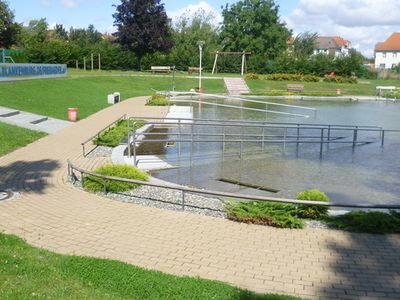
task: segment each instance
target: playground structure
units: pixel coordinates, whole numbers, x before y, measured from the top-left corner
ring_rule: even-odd
[[[251,52],[245,52],[247,51],[239,52],[222,52],[219,51],[211,53],[215,55],[215,57],[212,72],[212,74],[216,74],[217,72],[217,68],[218,60],[219,56],[240,56],[242,57],[241,68],[241,76],[243,76],[247,71],[246,55],[251,55]]]

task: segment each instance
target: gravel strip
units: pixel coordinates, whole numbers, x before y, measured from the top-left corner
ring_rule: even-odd
[[[112,147],[103,146],[99,146],[97,147],[86,156],[88,157],[110,157],[114,148]]]
[[[182,207],[182,192],[163,188],[147,186],[141,186],[135,189],[121,193],[96,193],[96,194],[115,200],[127,203],[133,203],[151,207],[170,210],[191,212],[196,214],[222,218],[226,218],[227,217],[224,211],[224,203],[219,199],[206,197],[195,194],[185,193],[185,208]],[[77,181],[74,185],[82,189],[81,182]]]
[[[318,229],[336,229],[335,227],[317,220],[306,220],[305,223],[307,228]]]

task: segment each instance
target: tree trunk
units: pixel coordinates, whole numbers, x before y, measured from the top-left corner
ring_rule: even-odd
[[[142,70],[142,66],[141,65],[143,56],[138,56],[137,59],[137,70],[140,71]]]

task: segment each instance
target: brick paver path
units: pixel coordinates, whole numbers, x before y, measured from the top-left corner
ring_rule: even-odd
[[[84,192],[71,186],[67,181],[66,159],[70,159],[78,165],[90,169],[106,161],[101,159],[82,158],[80,143],[99,129],[123,114],[162,116],[165,112],[163,108],[144,107],[144,97],[123,102],[98,113],[54,135],[46,137],[26,147],[0,158],[0,188],[11,188],[22,193],[19,199],[0,203],[0,230],[23,237],[31,244],[61,253],[112,258],[144,267],[181,275],[191,275],[220,280],[259,292],[273,292],[297,295],[307,298],[346,298],[355,299],[400,298],[400,235],[382,235],[352,234],[338,231],[317,229],[291,230],[235,223],[227,220],[180,212],[163,210],[115,201]]]

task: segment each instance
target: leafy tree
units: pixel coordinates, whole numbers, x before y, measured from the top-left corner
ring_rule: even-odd
[[[260,55],[270,58],[275,58],[287,48],[287,40],[291,34],[285,23],[280,20],[279,15],[279,6],[272,0],[242,0],[229,6],[228,4],[224,7],[222,14],[224,18],[220,38],[226,50],[235,51],[250,51],[256,55]]]
[[[116,7],[116,12],[113,16],[115,20],[114,24],[118,29],[116,36],[119,43],[123,46],[136,54],[138,61],[138,69],[141,70],[141,62],[144,55],[154,53],[157,51],[168,52],[172,46],[171,31],[168,18],[163,5],[159,0],[121,0],[121,4]]]
[[[315,42],[318,35],[317,33],[305,32],[298,34],[295,38],[293,42],[293,54],[297,57],[307,57],[313,54],[313,53],[315,46]]]
[[[67,40],[68,38],[68,33],[64,26],[61,24],[56,24],[55,28],[54,29],[54,38],[62,40]]]
[[[174,45],[169,56],[170,63],[175,65],[179,69],[183,70],[190,66],[197,66],[199,61],[198,41],[204,41],[205,43],[204,47],[203,66],[206,68],[211,68],[212,64],[212,57],[206,53],[218,50],[218,35],[216,26],[212,22],[213,14],[207,14],[202,8],[190,20],[186,13],[179,19],[173,29],[173,37]]]
[[[21,27],[18,23],[14,22],[14,13],[10,9],[5,1],[0,0],[0,48],[7,48],[13,46],[17,41],[17,37],[21,29]]]

